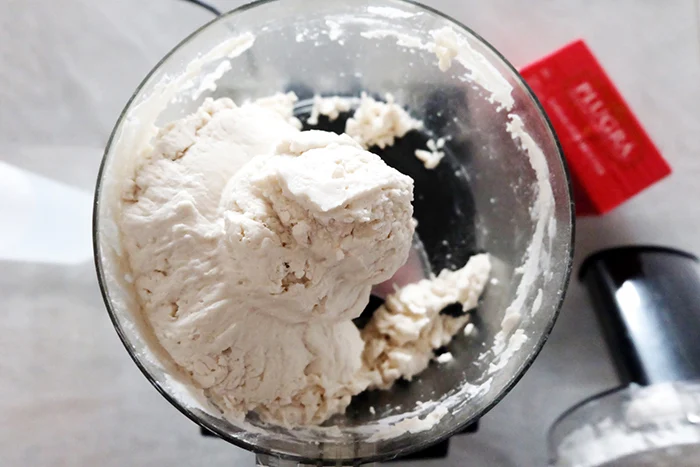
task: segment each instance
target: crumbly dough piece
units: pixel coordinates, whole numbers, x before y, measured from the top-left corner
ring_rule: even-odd
[[[411,379],[426,368],[433,357],[433,351],[448,344],[452,338],[469,320],[469,314],[457,317],[439,314],[445,307],[454,303],[461,303],[465,312],[474,309],[490,275],[490,261],[487,254],[480,254],[472,257],[464,267],[456,271],[444,270],[436,277],[405,286],[387,298],[386,303],[379,307],[368,324],[362,331],[365,348],[363,354],[363,364],[369,375],[371,388],[387,389],[399,378]]]
[[[346,122],[345,133],[353,138],[365,148],[376,146],[380,148],[393,145],[396,138],[402,137],[411,130],[420,129],[424,126],[421,121],[412,118],[404,108],[394,102],[394,98],[390,93],[385,96],[386,102],[377,101],[365,93],[362,93],[359,106],[350,119]]]

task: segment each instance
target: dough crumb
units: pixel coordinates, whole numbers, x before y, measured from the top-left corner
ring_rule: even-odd
[[[454,360],[453,354],[449,352],[444,352],[446,353],[441,354],[435,358],[435,361],[439,363],[439,364],[443,364],[448,363]]]
[[[438,67],[442,72],[446,72],[451,68],[453,59],[459,54],[459,43],[458,38],[454,30],[449,27],[430,32],[434,40],[433,51],[436,55],[438,59]]]
[[[415,150],[415,156],[424,163],[425,168],[431,170],[438,166],[438,165],[443,158],[445,154],[442,150],[445,145],[445,138],[440,138],[436,141],[430,138],[426,144],[428,150],[419,149]]]
[[[360,101],[357,97],[349,98],[337,96],[323,97],[315,95],[313,100],[313,104],[310,116],[307,121],[308,124],[313,125],[318,125],[318,119],[321,114],[328,117],[330,121],[336,120],[342,112],[349,112],[354,104]]]
[[[376,146],[383,148],[393,145],[396,138],[402,137],[411,130],[419,130],[423,128],[423,123],[411,117],[408,112],[395,102],[394,97],[390,94],[385,95],[386,102],[377,101],[363,92],[360,100],[360,104],[352,117],[346,122],[345,133],[352,137],[365,148]]]
[[[465,327],[463,332],[465,336],[472,336],[476,334],[476,328],[474,324],[472,323],[468,323]]]

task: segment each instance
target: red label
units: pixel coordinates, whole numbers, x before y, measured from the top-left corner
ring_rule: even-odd
[[[552,123],[560,141],[572,175],[577,215],[601,214],[609,211],[670,173],[670,168],[602,68],[583,41],[579,40],[566,46],[553,54],[523,69],[521,73],[541,102]]]

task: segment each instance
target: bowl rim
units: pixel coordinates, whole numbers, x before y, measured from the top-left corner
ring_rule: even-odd
[[[562,290],[550,319],[531,351],[512,378],[507,382],[493,400],[471,417],[442,432],[437,436],[409,446],[359,458],[310,459],[299,455],[275,452],[269,449],[238,438],[216,427],[177,401],[154,377],[139,359],[114,311],[102,263],[102,250],[100,244],[99,217],[103,177],[109,153],[129,111],[136,98],[152,77],[171,56],[213,24],[251,9],[286,0],[256,0],[228,11],[207,22],[182,39],[156,63],[135,89],[122,110],[107,140],[98,171],[93,203],[92,225],[93,253],[99,288],[109,316],[117,334],[132,360],[155,389],[173,406],[202,429],[210,432],[232,444],[252,452],[300,462],[312,462],[323,465],[340,465],[344,462],[361,463],[379,462],[414,453],[447,439],[486,414],[510,392],[533,364],[550,335],[562,308],[571,278],[575,245],[575,213],[571,173],[563,153],[561,145],[553,126],[542,105],[516,68],[493,46],[480,35],[456,19],[416,0],[383,0],[389,3],[408,4],[445,20],[475,39],[498,58],[511,73],[528,96],[542,118],[554,144],[565,179],[569,213],[568,225],[570,232],[567,248],[568,252],[562,285]]]

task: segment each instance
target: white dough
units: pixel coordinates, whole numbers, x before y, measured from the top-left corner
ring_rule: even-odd
[[[358,375],[364,345],[351,319],[361,314],[373,285],[389,279],[407,258],[413,233],[412,212],[412,180],[384,164],[379,157],[365,151],[351,138],[324,132],[299,132],[290,117],[292,100],[280,97],[238,107],[229,99],[207,100],[195,114],[163,128],[126,192],[121,227],[137,291],[144,312],[163,348],[229,416],[241,416],[253,409],[271,421],[290,425],[322,422],[332,414],[343,411],[352,397],[368,385]]]
[[[408,258],[415,226],[412,216],[413,181],[367,151],[352,137],[319,131],[299,131],[299,122],[291,115],[295,96],[280,94],[239,106],[228,99],[206,100],[198,111],[161,129],[150,150],[143,153],[133,178],[125,184],[120,227],[140,305],[160,344],[227,417],[240,418],[254,410],[266,421],[289,426],[318,424],[345,410],[352,397],[370,387],[387,388],[399,377],[411,378],[427,366],[433,349],[446,344],[468,319],[439,315],[442,307],[458,301],[467,309],[474,308],[489,274],[488,256],[477,255],[462,269],[408,286],[393,294],[361,333],[352,322],[367,304],[372,286],[388,280]],[[402,113],[391,110],[403,129],[416,124],[402,121]],[[374,136],[370,140],[389,145],[393,138]]]

